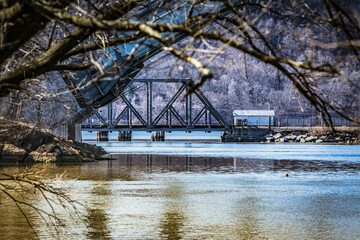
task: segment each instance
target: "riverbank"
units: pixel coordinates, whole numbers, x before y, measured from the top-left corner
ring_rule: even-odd
[[[230,133],[226,132],[221,136],[221,142],[257,142],[261,143],[282,142],[290,142],[313,143],[335,143],[358,144],[360,143],[360,127],[335,127],[334,131],[329,128],[320,126],[314,127],[266,127],[256,127],[250,126],[248,127],[241,127],[233,128]]]
[[[306,143],[304,142],[325,143],[343,143],[360,144],[360,129],[357,127],[335,127],[336,132],[331,131],[329,128],[324,127],[296,128],[297,127],[289,128],[278,128],[280,127],[272,129],[272,133],[265,136],[265,142],[299,142]]]
[[[0,162],[58,162],[73,161],[77,162],[86,161],[92,161],[104,158],[104,155],[108,153],[101,147],[91,144],[68,141],[60,137],[54,135],[49,131],[40,128],[36,126],[21,122],[13,121],[4,119],[0,119]]]

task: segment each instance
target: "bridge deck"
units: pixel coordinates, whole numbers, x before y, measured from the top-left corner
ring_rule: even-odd
[[[187,128],[182,125],[174,125],[170,127],[166,125],[157,125],[153,127],[139,126],[133,125],[131,128],[127,125],[117,125],[110,128],[110,127],[103,125],[81,125],[81,130],[84,131],[206,131],[224,131],[229,129],[223,128],[225,127],[220,125],[218,126],[211,126],[211,127],[204,125],[197,125],[193,127],[189,128]]]

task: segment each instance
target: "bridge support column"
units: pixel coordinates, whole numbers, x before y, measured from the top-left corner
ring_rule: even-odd
[[[132,139],[132,131],[119,131],[118,134],[118,141],[131,141]]]
[[[109,131],[98,131],[97,134],[97,141],[109,141]]]
[[[81,142],[81,126],[80,124],[88,118],[92,116],[96,111],[97,110],[92,107],[86,107],[74,115],[67,123],[67,128],[66,126],[67,134],[64,133],[64,137],[65,137],[69,140]]]
[[[152,133],[151,140],[152,141],[165,141],[165,131],[156,131],[153,135]]]
[[[82,142],[82,135],[81,128],[81,124],[65,124],[67,125],[63,125],[63,130],[61,134],[61,136],[68,140],[70,140],[78,142]]]

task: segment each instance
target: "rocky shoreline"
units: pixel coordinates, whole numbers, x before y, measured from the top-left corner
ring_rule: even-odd
[[[108,153],[101,147],[94,145],[69,141],[54,135],[50,132],[29,124],[2,119],[0,117],[0,162],[60,162],[79,162],[109,159],[104,156]],[[359,130],[351,132],[347,131],[338,132],[324,131],[324,129],[318,129],[318,131],[307,132],[303,131],[291,131],[273,132],[264,136],[262,141],[267,143],[274,142],[292,142],[315,143],[335,143],[360,144],[360,134]]]
[[[360,134],[355,132],[350,133],[348,132],[332,132],[328,131],[328,132],[320,134],[315,134],[303,132],[275,132],[271,134],[264,136],[265,142],[287,142],[316,143],[354,143],[352,144],[360,143]]]
[[[104,159],[104,155],[108,153],[101,147],[94,145],[69,141],[54,135],[48,131],[39,128],[35,126],[20,122],[10,121],[11,120],[0,119],[0,162],[67,162],[69,161],[74,162],[91,161]]]

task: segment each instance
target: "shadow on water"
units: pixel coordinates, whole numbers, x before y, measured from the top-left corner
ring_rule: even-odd
[[[323,236],[327,236],[331,235],[331,229],[335,228],[335,226],[331,224],[328,220],[335,217],[334,210],[333,201],[328,198],[331,196],[318,196],[307,199],[308,201],[305,200],[306,211],[310,213],[309,216],[311,219],[312,225],[307,224],[305,228],[308,232],[308,236],[312,236],[316,239],[320,239]]]
[[[107,224],[109,220],[108,216],[107,215],[103,209],[98,208],[92,209],[90,208],[86,210],[86,218],[85,222],[87,223],[88,231],[86,235],[88,239],[98,240],[99,239],[103,239],[108,240],[112,239],[110,235],[111,232],[108,228]]]
[[[106,204],[100,204],[96,202],[92,204],[93,206],[86,208],[86,214],[84,220],[87,226],[87,231],[86,235],[87,239],[98,240],[98,239],[111,240],[111,232],[108,226],[109,218],[107,214],[104,209]],[[95,201],[97,196],[106,196],[112,193],[105,185],[101,185],[93,188],[92,195],[94,195]]]
[[[25,239],[37,239],[37,238],[33,231],[24,217],[24,216],[19,210],[15,204],[9,200],[1,191],[0,194],[0,239],[8,240]],[[27,214],[28,218],[32,225],[34,225],[36,217],[29,209],[24,209],[26,214]]]
[[[237,201],[235,207],[233,215],[236,220],[236,224],[235,231],[237,236],[241,239],[261,239],[261,232],[259,224],[260,220],[259,219],[261,208],[258,196],[249,196],[251,197],[246,197]]]
[[[183,212],[185,207],[183,196],[183,190],[179,182],[174,181],[167,184],[165,191],[164,197],[166,202],[164,208],[165,210],[159,224],[160,232],[162,239],[166,239],[177,240],[182,239],[182,228],[186,219]]]

